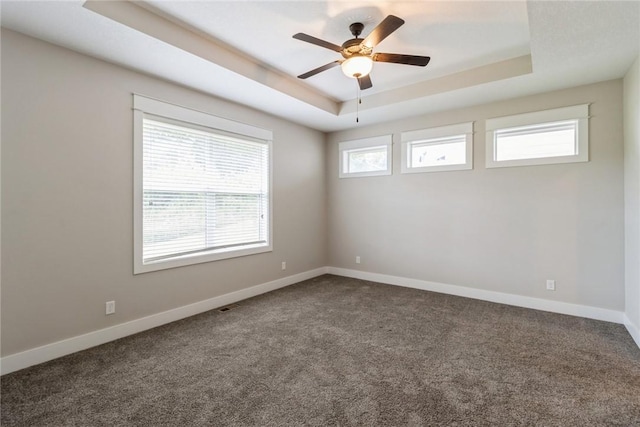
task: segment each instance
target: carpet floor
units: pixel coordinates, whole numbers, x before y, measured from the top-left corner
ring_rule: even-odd
[[[573,317],[330,275],[326,275],[241,302],[228,312],[215,310],[1,377],[1,422],[3,426],[271,426],[289,425],[436,426],[640,426],[640,351],[622,325]]]

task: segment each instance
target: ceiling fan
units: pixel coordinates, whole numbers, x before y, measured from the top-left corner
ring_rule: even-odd
[[[373,66],[373,62],[385,62],[426,67],[431,57],[389,53],[374,53],[373,48],[404,24],[405,20],[390,14],[364,39],[358,38],[365,26],[358,22],[350,24],[349,29],[354,37],[346,41],[340,46],[303,33],[294,34],[293,38],[323,47],[340,53],[343,58],[329,63],[298,76],[302,80],[339,65],[346,76],[357,79],[360,89],[364,90],[373,87],[369,74]]]

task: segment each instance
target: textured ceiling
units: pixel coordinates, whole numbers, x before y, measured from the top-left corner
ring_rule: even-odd
[[[302,32],[339,44],[351,37],[347,26],[356,20],[365,24],[364,36],[388,14],[400,16],[407,22],[379,45],[376,51],[432,56],[426,68],[376,62],[372,75],[373,88],[363,92],[360,126],[370,123],[621,77],[638,55],[640,32],[640,3],[636,1],[549,2],[529,1],[385,1],[302,1],[294,2],[272,1],[201,2],[179,1],[123,2],[66,2],[2,1],[0,5],[3,26],[32,36],[234,101],[248,105],[324,131],[355,127],[354,105],[358,85],[335,68],[302,81],[296,75],[339,58],[339,54],[292,38],[293,33]]]

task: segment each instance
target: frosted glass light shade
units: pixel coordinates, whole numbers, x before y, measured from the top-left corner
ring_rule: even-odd
[[[352,56],[344,61],[341,65],[342,70],[344,74],[348,77],[354,78],[363,77],[369,74],[372,69],[373,63],[372,59],[367,56]]]

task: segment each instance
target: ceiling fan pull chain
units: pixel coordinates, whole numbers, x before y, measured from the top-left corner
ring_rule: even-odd
[[[359,83],[357,87],[356,110],[356,123],[359,123],[359,104],[361,104],[361,90],[359,85]]]

